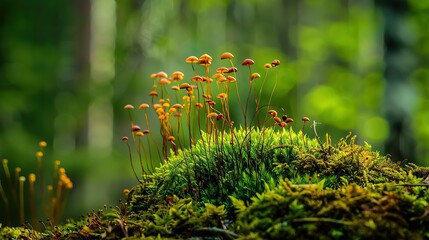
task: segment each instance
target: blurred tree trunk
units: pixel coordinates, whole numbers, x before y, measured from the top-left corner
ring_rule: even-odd
[[[69,26],[73,23],[72,16],[74,9],[74,2],[67,3],[50,0],[41,2],[33,1],[17,1],[8,0],[0,2],[0,113],[0,155],[18,159],[28,159],[25,153],[35,141],[42,139],[52,143],[58,103],[56,97],[64,85],[57,80],[63,78],[69,67],[69,55],[68,38],[71,34]],[[63,134],[70,134],[63,126]]]
[[[113,106],[114,126],[129,126],[126,120],[128,116],[123,111],[121,107],[125,105],[124,101],[128,101],[125,103],[134,102],[129,92],[133,93],[134,97],[139,96],[139,90],[131,85],[140,83],[134,79],[141,77],[140,73],[143,63],[143,56],[144,50],[141,43],[143,19],[142,18],[142,10],[145,0],[116,0],[116,22],[115,59],[114,95],[113,102],[117,104],[122,104],[122,106],[116,105]],[[123,129],[118,129],[118,132],[124,133]],[[123,96],[128,93],[127,97]]]
[[[85,99],[87,99],[89,90],[88,89],[90,77],[90,53],[91,31],[91,1],[83,0],[77,0],[75,2],[77,18],[76,33],[75,59],[74,66],[75,78],[72,84],[72,91],[78,95],[83,94]],[[76,147],[83,147],[88,145],[88,114],[87,109],[81,112],[80,121],[79,120],[80,126],[76,129],[75,136]]]
[[[282,16],[280,16],[279,22],[283,23],[277,25],[278,36],[280,44],[280,48],[283,53],[287,54],[287,56],[294,60],[299,59],[299,49],[292,43],[292,38],[294,42],[298,42],[298,27],[300,23],[300,14],[301,6],[300,8],[301,1],[295,0],[291,0],[287,1],[280,1],[280,3],[282,10],[285,14]]]
[[[415,56],[410,52],[414,51],[408,42],[410,36],[405,34],[406,24],[406,15],[409,7],[407,0],[375,0],[376,3],[382,13],[384,25],[384,44],[385,48],[384,57],[385,66],[384,75],[386,79],[386,93],[385,95],[386,117],[389,123],[390,134],[385,146],[386,153],[391,155],[393,160],[401,161],[408,158],[411,162],[415,160],[415,140],[412,133],[411,122],[412,107],[413,103],[412,99],[413,93],[412,85],[409,79],[414,67]]]
[[[278,24],[278,36],[280,44],[280,48],[283,53],[288,57],[287,61],[297,61],[301,58],[300,51],[299,47],[295,44],[299,42],[299,29],[301,22],[300,16],[303,13],[301,5],[303,4],[302,1],[296,0],[290,0],[288,1],[280,1],[281,6],[282,10],[285,14],[281,14],[279,21],[283,24]],[[308,85],[298,85],[289,92],[287,96],[290,112],[297,114],[296,116],[300,116],[306,114],[298,107],[298,96],[303,96],[309,90],[310,86]],[[298,74],[302,71],[296,68],[297,78],[301,78],[302,77]],[[285,96],[280,95],[281,99]]]

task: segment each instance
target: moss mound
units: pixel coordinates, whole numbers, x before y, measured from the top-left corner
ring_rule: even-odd
[[[225,207],[225,218],[220,229],[227,229],[243,239],[357,239],[382,238],[423,239],[429,238],[429,228],[427,224],[429,212],[427,186],[422,180],[429,174],[429,169],[411,164],[392,162],[389,158],[371,150],[371,146],[367,144],[359,145],[354,142],[356,138],[350,134],[333,144],[327,135],[323,144],[318,138],[308,139],[301,132],[297,133],[290,130],[275,131],[271,129],[246,131],[240,128],[234,134],[222,136],[222,141],[210,141],[210,135],[204,134],[202,138],[193,148],[182,151],[177,155],[172,157],[142,184],[135,187],[129,194],[131,216],[138,221],[151,219],[152,211],[156,211],[176,197],[192,199],[195,206],[203,212],[207,203]],[[194,215],[194,223],[199,221],[201,215]],[[182,236],[177,231],[175,237]]]
[[[127,202],[122,202],[110,212],[106,209],[94,212],[80,219],[41,233],[28,228],[1,228],[3,238],[46,239],[153,239],[384,239],[429,239],[429,207],[428,182],[429,168],[403,163],[396,163],[372,150],[368,144],[360,145],[355,143],[355,138],[349,134],[333,145],[328,135],[323,142],[318,138],[309,138],[300,132],[296,133],[290,129],[276,130],[272,128],[256,129],[238,129],[224,135],[202,134],[202,138],[191,148],[180,151],[150,175],[144,176],[142,184],[136,186],[127,194]]]
[[[310,184],[324,181],[324,187],[333,189],[353,183],[361,187],[365,187],[380,183],[401,184],[413,184],[418,182],[429,174],[429,169],[410,164],[392,162],[389,158],[371,150],[371,146],[367,144],[362,146],[355,143],[356,137],[350,134],[333,144],[327,135],[324,144],[317,138],[308,139],[300,132],[296,133],[290,129],[277,131],[271,128],[262,130],[256,129],[249,130],[239,129],[230,134],[219,136],[217,141],[213,141],[213,135],[203,134],[201,139],[192,148],[186,149],[171,157],[167,163],[158,168],[154,174],[146,177],[146,181],[132,190],[131,205],[133,211],[138,212],[142,207],[138,199],[142,196],[154,196],[158,198],[165,199],[173,196],[188,197],[202,203],[209,203],[217,205],[226,205],[228,212],[233,212],[229,196],[246,201],[264,190],[264,184],[267,183],[273,186],[283,179],[288,179],[294,184]]]

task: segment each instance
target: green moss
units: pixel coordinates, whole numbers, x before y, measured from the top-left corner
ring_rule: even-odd
[[[363,146],[355,144],[355,137],[347,136],[335,144],[331,144],[330,138],[326,137],[326,143],[320,143],[316,138],[310,139],[292,131],[278,130],[268,128],[263,130],[255,129],[248,131],[241,129],[219,137],[218,141],[209,140],[210,135],[204,133],[201,138],[192,148],[186,149],[171,157],[169,161],[156,170],[150,181],[144,183],[144,187],[137,190],[131,194],[138,196],[144,195],[165,198],[171,196],[189,197],[202,203],[211,203],[217,205],[225,204],[228,211],[232,211],[231,204],[228,197],[231,196],[246,201],[264,190],[264,184],[275,185],[281,179],[287,178],[295,184],[310,184],[324,180],[325,187],[334,188],[353,183],[363,187],[383,183],[399,184],[404,183],[415,183],[429,173],[428,168],[417,167],[411,164],[402,166],[389,160],[387,156],[382,156],[377,152],[372,151],[368,143]],[[130,202],[134,209],[139,208],[139,202],[143,206],[148,206],[147,201],[137,201],[135,196]]]
[[[362,145],[355,144],[355,137],[347,136],[333,145],[328,136],[323,144],[316,138],[310,139],[300,133],[268,128],[264,130],[254,129],[250,131],[240,129],[221,137],[222,141],[208,141],[210,135],[206,134],[192,148],[181,151],[156,170],[153,175],[144,176],[145,181],[130,190],[126,203],[122,202],[110,212],[103,210],[95,211],[76,221],[72,220],[66,224],[40,233],[28,228],[1,228],[3,238],[47,239],[55,236],[59,239],[185,239],[200,237],[215,239],[385,239],[393,238],[408,239],[429,239],[429,198],[426,184],[416,184],[429,174],[429,169],[411,164],[398,164],[372,150],[368,144]]]
[[[346,186],[342,186],[337,189],[323,189],[317,185],[299,186],[293,185],[289,180],[281,181],[277,187],[267,190],[253,199],[249,206],[243,208],[243,204],[238,201],[233,202],[239,208],[235,229],[240,232],[244,239],[249,239],[256,234],[263,239],[333,239],[337,238],[346,239],[427,239],[429,232],[429,209],[428,205],[429,197],[426,193],[427,187],[416,187],[412,188],[382,184],[370,189],[353,184]]]
[[[2,227],[2,224],[0,224],[0,239],[37,239],[42,238],[43,234],[25,227]]]
[[[149,219],[151,228],[144,230],[151,235],[172,236],[192,236],[205,227],[204,222],[208,222],[217,229],[228,227],[228,231],[237,235],[241,239],[286,239],[296,239],[356,239],[389,238],[393,237],[423,239],[429,236],[428,217],[429,213],[427,187],[414,185],[429,174],[429,169],[410,164],[393,163],[389,158],[371,150],[369,145],[358,145],[350,134],[333,145],[328,136],[323,144],[315,138],[311,139],[302,138],[302,133],[297,134],[292,131],[276,131],[268,128],[262,132],[256,129],[250,132],[241,129],[235,131],[236,145],[227,144],[232,140],[226,135],[222,141],[214,141],[210,147],[205,135],[193,148],[182,151],[177,155],[170,158],[169,162],[158,168],[150,180],[132,190],[129,196],[131,210],[137,212],[135,219]],[[176,202],[180,198],[188,198],[192,202],[193,210],[180,211],[167,204],[169,214],[163,214],[161,218],[177,223],[164,225],[145,214],[162,209],[173,195]],[[221,214],[216,217],[217,225],[204,217],[204,211],[224,212],[224,206],[227,221],[234,220],[233,224],[225,224]],[[160,225],[165,226],[164,232],[159,229]],[[196,189],[189,192],[190,187]],[[176,220],[171,219],[172,213]]]

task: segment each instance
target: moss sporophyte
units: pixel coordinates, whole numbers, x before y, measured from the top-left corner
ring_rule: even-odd
[[[0,192],[4,209],[4,213],[2,216],[1,222],[9,226],[26,224],[32,228],[38,229],[42,229],[44,224],[40,219],[47,219],[49,225],[57,225],[61,217],[66,200],[68,192],[73,187],[73,183],[67,175],[59,160],[53,161],[53,171],[51,183],[46,184],[45,173],[43,166],[45,155],[44,151],[47,146],[46,141],[39,141],[39,150],[35,153],[37,162],[27,165],[32,165],[36,166],[36,173],[29,173],[27,177],[22,174],[23,170],[19,167],[15,168],[14,174],[11,173],[9,166],[10,162],[6,159],[2,159],[3,175],[0,182]],[[4,180],[6,185],[1,185]]]
[[[141,171],[137,171],[130,146],[127,141],[132,169],[140,184],[126,192],[131,211],[139,220],[149,208],[148,203],[160,202],[171,203],[175,197],[192,199],[202,209],[207,203],[225,207],[225,218],[232,220],[241,217],[234,210],[240,200],[246,206],[257,197],[263,199],[269,189],[273,189],[285,179],[296,189],[317,186],[319,190],[346,191],[347,186],[351,186],[377,192],[381,186],[399,187],[412,186],[429,174],[429,169],[411,164],[391,162],[389,158],[371,150],[370,144],[366,144],[362,146],[355,143],[356,136],[349,134],[333,145],[329,135],[322,140],[316,132],[317,123],[313,121],[311,130],[315,137],[308,137],[306,126],[311,119],[303,116],[300,123],[288,116],[284,108],[272,104],[278,80],[277,73],[280,61],[276,59],[269,63],[263,64],[264,74],[254,73],[255,61],[248,58],[240,63],[247,71],[244,76],[238,75],[239,69],[234,65],[234,54],[225,51],[219,59],[226,62],[225,66],[212,69],[213,58],[205,53],[201,57],[191,56],[184,61],[192,66],[193,76],[186,77],[179,71],[173,73],[170,77],[164,71],[149,75],[153,80],[152,88],[148,94],[149,100],[136,109],[130,105],[123,107],[129,111],[131,126],[131,138]],[[293,220],[288,224],[331,224],[344,220],[344,216],[338,215],[329,220],[325,218],[306,218],[302,220]],[[241,97],[238,90],[243,81],[248,81],[248,93],[245,99]],[[142,109],[144,117],[137,130],[134,117]],[[424,206],[419,214],[429,213],[427,205],[427,197],[423,197]],[[154,124],[148,120],[156,116],[159,125],[154,129]],[[242,116],[237,116],[235,108],[239,108]],[[344,235],[341,229],[332,235]],[[269,93],[268,99],[263,98],[264,91]],[[242,122],[241,126],[236,126],[234,122]],[[299,124],[297,132],[292,128]],[[160,166],[156,167],[156,162],[161,162]],[[265,83],[272,80],[274,84]],[[158,132],[160,136],[152,135]],[[266,89],[268,85],[273,89]]]
[[[60,239],[115,239],[119,238],[166,239],[429,239],[429,205],[428,182],[429,168],[405,162],[397,163],[371,149],[369,144],[356,144],[356,137],[351,133],[334,143],[328,134],[320,137],[317,131],[318,123],[305,116],[299,121],[294,120],[286,110],[272,103],[278,81],[277,72],[281,66],[278,59],[261,65],[262,74],[253,71],[259,65],[253,59],[245,59],[239,68],[235,66],[233,54],[225,51],[218,60],[226,65],[216,68],[212,67],[215,60],[206,53],[200,57],[190,56],[185,61],[192,68],[192,76],[186,76],[182,71],[176,71],[169,75],[162,71],[151,74],[149,78],[152,85],[145,100],[136,107],[130,104],[123,106],[130,118],[129,135],[122,138],[127,146],[131,168],[138,182],[133,188],[124,190],[126,201],[122,201],[108,213],[105,208],[91,213],[77,221],[73,220],[43,235]],[[29,236],[25,229],[14,229],[4,228],[2,235]],[[239,87],[246,87],[247,95],[242,98],[239,94]]]

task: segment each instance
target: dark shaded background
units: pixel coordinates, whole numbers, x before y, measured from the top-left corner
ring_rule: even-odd
[[[287,109],[288,115],[297,118],[307,116],[319,122],[319,134],[327,132],[336,140],[350,131],[358,135],[359,143],[366,141],[383,154],[390,154],[394,160],[407,160],[429,166],[429,38],[429,1],[411,0],[190,0],[129,0],[21,1],[5,0],[0,2],[0,158],[8,158],[12,166],[22,166],[24,173],[32,172],[36,163],[37,142],[42,139],[48,142],[48,160],[60,159],[75,184],[70,196],[66,216],[76,216],[107,204],[116,204],[123,188],[135,185],[128,161],[126,147],[120,140],[129,127],[128,114],[121,108],[128,103],[137,105],[148,100],[147,93],[151,86],[150,74],[162,70],[168,73],[179,70],[190,76],[191,68],[183,62],[187,56],[208,53],[217,61],[222,52],[229,51],[235,54],[237,63],[249,57],[255,60],[261,72],[263,64],[277,58],[282,62],[279,71],[280,82],[273,102]],[[45,166],[48,172],[51,163],[46,161]]]

